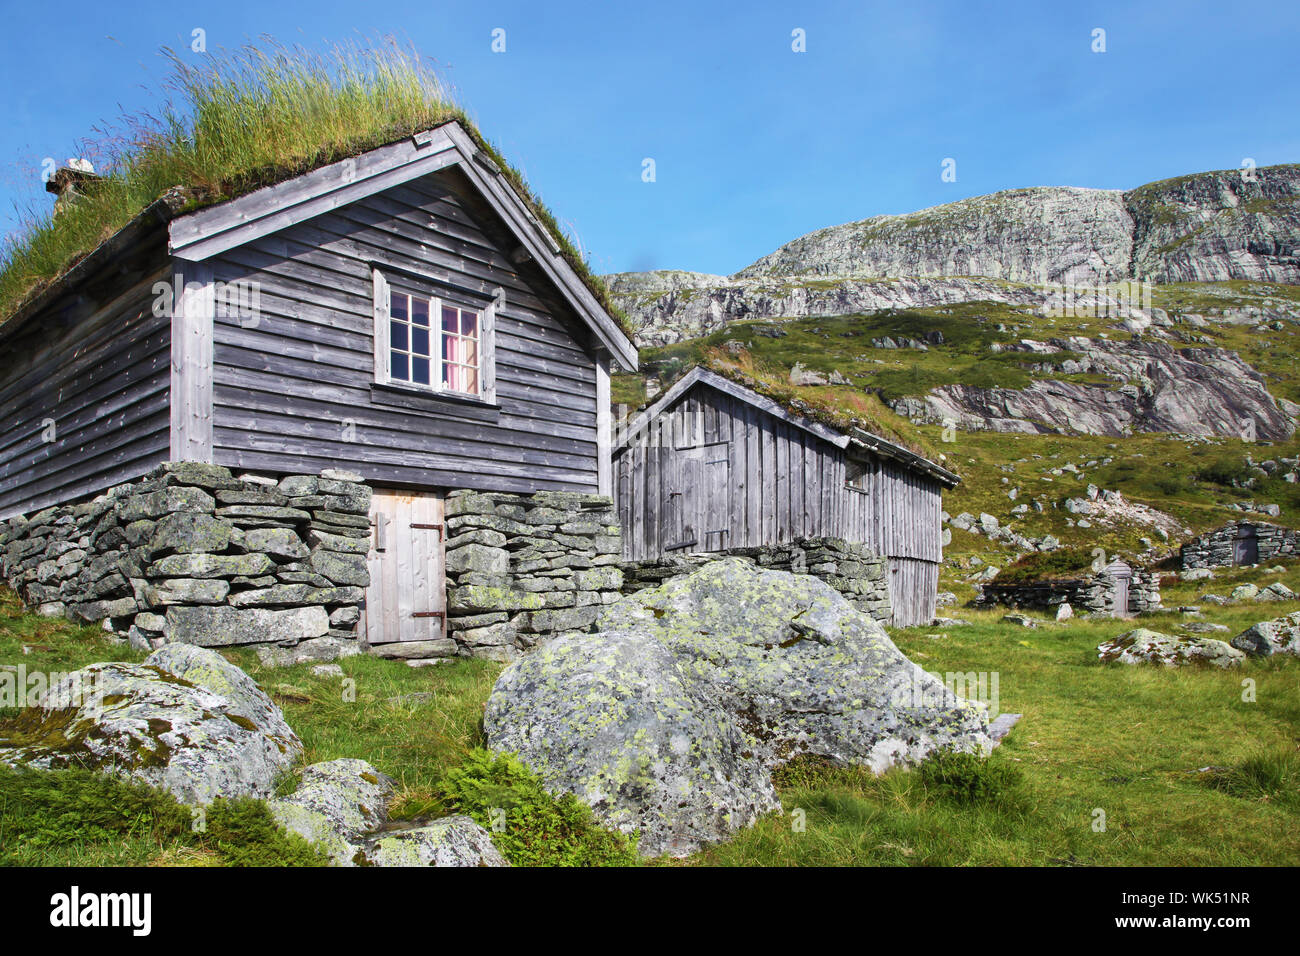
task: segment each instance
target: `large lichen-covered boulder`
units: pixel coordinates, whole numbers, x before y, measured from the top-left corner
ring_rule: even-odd
[[[456,815],[438,819],[409,829],[396,829],[378,835],[369,842],[358,861],[363,865],[387,867],[437,866],[442,867],[502,867],[510,865],[493,843],[488,832],[468,816]]]
[[[1257,623],[1236,636],[1230,642],[1233,647],[1252,656],[1270,656],[1274,654],[1288,654],[1300,657],[1300,612],[1294,612],[1283,617]]]
[[[601,615],[598,633],[562,635],[514,663],[502,673],[487,704],[484,725],[491,749],[516,753],[555,791],[571,792],[590,806],[602,823],[639,835],[641,853],[684,855],[780,808],[770,774],[774,766],[807,753],[882,771],[895,764],[919,761],[935,748],[989,749],[987,708],[961,699],[903,656],[879,625],[818,578],[756,568],[739,559],[724,559],[609,606]]]
[[[50,688],[38,705],[0,722],[0,761],[43,768],[83,767],[115,773],[167,789],[185,803],[207,804],[217,797],[271,797],[278,777],[289,769],[303,748],[276,705],[241,670],[207,649],[178,646],[165,647],[140,664],[99,662],[65,676]]]
[[[385,825],[388,820],[387,804],[393,793],[394,782],[364,760],[342,758],[308,766],[302,770],[298,788],[290,796],[268,802],[272,814],[283,827],[324,848],[336,866],[355,866],[367,835]]]
[[[1204,637],[1170,635],[1144,628],[1136,628],[1097,646],[1100,661],[1128,664],[1155,663],[1170,667],[1192,664],[1203,664],[1224,668],[1240,665],[1245,656],[1243,652],[1223,641]]]

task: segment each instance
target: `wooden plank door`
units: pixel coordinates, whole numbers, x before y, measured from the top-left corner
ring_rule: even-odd
[[[722,550],[730,546],[731,485],[729,447],[728,443],[714,443],[702,447],[703,457],[701,463],[702,487],[698,498],[700,539],[699,550],[709,552]]]
[[[1253,530],[1234,539],[1233,544],[1233,564],[1239,566],[1245,566],[1258,564],[1258,542]]]
[[[1127,617],[1129,612],[1129,600],[1130,576],[1118,573],[1115,577],[1115,604],[1114,617]]]
[[[436,493],[375,489],[370,512],[372,531],[368,563],[371,580],[361,627],[369,644],[438,640],[445,636],[444,500]]]

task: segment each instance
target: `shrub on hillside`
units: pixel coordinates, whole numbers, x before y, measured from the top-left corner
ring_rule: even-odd
[[[1019,802],[1023,777],[1017,768],[993,761],[978,754],[947,749],[934,751],[917,769],[917,774],[926,792],[940,800],[965,805],[1011,805]]]
[[[462,765],[446,774],[437,791],[444,811],[468,815],[491,832],[493,844],[515,865],[577,866],[636,865],[636,840],[599,826],[588,808],[570,793],[556,796],[547,791],[541,780],[513,756],[479,750],[472,752]]]

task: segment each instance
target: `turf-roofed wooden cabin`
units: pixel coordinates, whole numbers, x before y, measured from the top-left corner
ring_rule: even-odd
[[[636,349],[589,284],[567,260],[558,240],[464,126],[450,123],[206,208],[189,209],[183,192],[157,201],[0,325],[0,519],[79,499],[133,478],[170,459],[208,462],[263,474],[313,474],[332,467],[357,472],[376,489],[376,508],[411,512],[389,516],[431,531],[427,543],[404,555],[406,577],[419,579],[436,564],[442,496],[449,490],[610,492],[609,379],[611,368],[635,370]]]
[[[779,403],[709,369],[697,366],[617,433],[614,450],[615,496],[624,533],[625,557],[638,561],[681,552],[714,552],[790,542],[799,538],[832,537],[871,547],[888,560],[893,622],[900,627],[928,623],[934,618],[942,545],[942,489],[958,484],[959,476],[903,447],[856,428],[840,431],[792,412]]]

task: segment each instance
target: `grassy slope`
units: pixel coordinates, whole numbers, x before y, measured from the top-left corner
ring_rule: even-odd
[[[1027,715],[992,761],[1019,769],[1025,778],[1015,801],[994,805],[957,806],[931,792],[918,772],[895,772],[878,779],[856,770],[797,765],[779,774],[784,805],[807,811],[807,832],[792,833],[789,816],[773,816],[726,844],[696,855],[687,864],[930,864],[935,863],[1300,864],[1300,804],[1284,794],[1232,796],[1208,786],[1214,774],[1197,774],[1198,767],[1232,767],[1259,751],[1294,752],[1300,733],[1300,701],[1293,692],[1300,662],[1252,663],[1240,673],[1134,668],[1096,663],[1094,646],[1121,628],[1114,622],[1080,622],[1031,631],[1006,626],[993,614],[974,613],[972,628],[899,630],[894,636],[902,650],[929,671],[997,671],[1002,710]],[[304,741],[306,763],[349,755],[369,760],[398,780],[397,815],[419,815],[438,805],[439,782],[480,746],[479,720],[499,665],[472,661],[416,670],[395,662],[360,656],[341,662],[356,688],[355,701],[347,700],[338,678],[313,677],[307,666],[267,671],[247,651],[229,654],[272,694]],[[0,863],[190,865],[306,861],[298,844],[274,842],[256,817],[235,819],[224,840],[196,838],[163,812],[137,814],[112,832],[79,834],[74,841],[24,848],[30,821],[15,819],[0,796]],[[105,642],[100,631],[22,613],[10,591],[0,591],[0,663],[66,671],[100,659],[138,660],[141,655]],[[1298,608],[1300,604],[1214,608],[1208,618],[1230,624],[1234,633],[1257,620]],[[589,831],[579,842],[599,848],[588,856],[620,863],[600,833]],[[1098,835],[1090,827],[1093,807],[1106,809],[1110,828]],[[1257,681],[1257,704],[1240,701],[1243,676]],[[1193,585],[1184,585],[1170,593],[1174,603],[1190,599]],[[1300,589],[1300,572],[1293,568],[1282,579]],[[246,840],[256,853],[235,853]],[[1214,583],[1223,591],[1234,578]]]
[[[1253,663],[1240,673],[1099,665],[1094,646],[1117,631],[1115,622],[1078,622],[1031,631],[1006,626],[993,613],[978,613],[973,626],[946,630],[914,629],[894,633],[901,650],[930,672],[998,672],[1001,710],[1026,715],[991,759],[1020,769],[1025,779],[1017,805],[960,807],[930,793],[914,772],[895,771],[878,778],[859,770],[813,767],[788,774],[782,800],[787,813],[801,807],[807,814],[806,833],[793,832],[791,816],[769,818],[731,842],[704,852],[697,861],[718,864],[1039,865],[1073,863],[1084,865],[1295,865],[1300,862],[1300,781],[1293,774],[1288,795],[1232,796],[1209,785],[1216,776],[1199,768],[1233,766],[1262,751],[1295,753],[1300,736],[1300,700],[1294,692],[1300,662]],[[1257,703],[1242,703],[1242,677],[1248,675],[1257,682]],[[1106,811],[1106,832],[1091,829],[1096,807]],[[1224,616],[1247,624],[1260,615],[1236,610]]]

